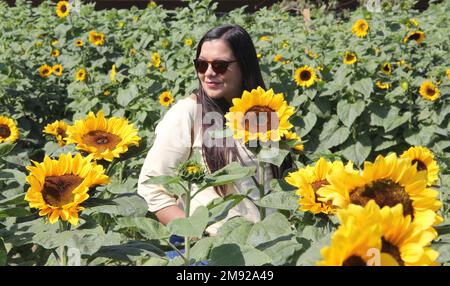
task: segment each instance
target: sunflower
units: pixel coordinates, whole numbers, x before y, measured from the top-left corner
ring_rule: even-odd
[[[78,222],[78,213],[84,209],[81,204],[89,198],[88,190],[96,185],[107,184],[109,179],[101,165],[97,165],[91,162],[91,156],[84,158],[78,153],[74,156],[70,153],[60,155],[59,160],[54,160],[45,155],[44,161],[40,163],[33,161],[34,166],[26,166],[30,173],[25,180],[31,185],[25,196],[25,200],[29,202],[30,208],[38,208],[40,216],[47,216],[51,224],[56,223],[60,217],[64,221],[68,221],[75,226]]]
[[[403,206],[400,204],[392,208],[388,207],[382,208],[380,212],[381,216],[380,222],[382,227],[382,253],[386,253],[393,257],[400,266],[435,266],[439,264],[435,261],[440,253],[428,247],[433,239],[437,237],[437,232],[431,227],[433,220],[428,221],[428,223],[423,225],[412,222],[410,216],[403,216]]]
[[[432,220],[428,220],[425,225],[423,225],[411,222],[411,216],[403,216],[403,206],[399,204],[392,208],[386,206],[381,209],[374,200],[370,200],[365,207],[357,205],[351,205],[346,209],[338,211],[337,215],[342,224],[336,232],[346,235],[347,241],[357,240],[352,231],[354,227],[361,229],[379,227],[376,232],[372,232],[373,237],[379,240],[373,250],[381,254],[380,261],[375,262],[379,265],[388,266],[399,265],[403,266],[436,265],[437,252],[427,247],[437,235],[436,231],[431,228]],[[343,244],[332,244],[330,250],[325,258],[332,258],[333,251],[336,260],[336,254],[344,252],[350,246]],[[359,260],[360,265],[367,265],[368,260],[362,259],[372,252],[361,252],[357,255],[360,259],[352,258],[355,262]],[[346,265],[337,261],[333,265]],[[333,261],[328,260],[328,265]],[[336,248],[340,246],[341,250]],[[348,257],[347,253],[344,257]]]
[[[349,65],[353,64],[357,61],[357,57],[355,53],[351,52],[346,52],[344,56],[344,58],[343,63]]]
[[[164,91],[166,92],[161,93],[159,99],[160,104],[163,106],[167,107],[173,103],[174,101],[174,99],[169,91]]]
[[[56,9],[56,13],[58,17],[63,18],[64,18],[69,15],[70,11],[70,5],[68,1],[59,1],[57,4]]]
[[[58,49],[54,49],[53,51],[52,49],[51,55],[56,58],[57,57],[60,55],[60,51]]]
[[[275,62],[279,62],[282,61],[282,56],[278,54],[274,56],[274,60]]]
[[[39,74],[42,78],[46,78],[50,76],[51,75],[53,71],[51,66],[47,65],[42,65],[39,69]]]
[[[190,38],[186,38],[184,42],[186,46],[192,46],[193,42],[194,41]]]
[[[299,86],[305,87],[309,87],[313,85],[317,78],[315,71],[311,67],[307,66],[302,66],[304,67],[299,68],[295,71],[295,75],[294,77],[297,84]]]
[[[431,218],[437,223],[441,223],[442,219],[436,212],[441,206],[441,202],[436,199],[439,194],[437,191],[426,187],[427,183],[427,176],[426,172],[419,172],[409,159],[398,158],[396,154],[392,153],[386,157],[379,155],[374,162],[365,162],[362,174],[349,172],[340,166],[337,166],[333,172],[327,176],[327,180],[330,184],[319,190],[318,194],[327,200],[331,200],[334,206],[341,208],[346,208],[349,204],[366,205],[368,201],[373,200],[381,207],[387,206],[392,207],[398,204],[403,206],[404,215],[411,215],[414,221],[420,223]]]
[[[9,118],[4,116],[0,116],[0,143],[7,142],[15,142],[19,137],[19,131],[15,123],[12,119]]]
[[[154,52],[151,57],[151,61],[153,66],[155,66],[157,68],[160,66],[161,60],[160,56],[158,52]]]
[[[419,172],[425,170],[427,173],[427,185],[430,186],[434,185],[437,182],[439,173],[439,167],[437,163],[434,159],[433,153],[429,149],[425,147],[418,146],[416,147],[411,147],[401,155],[401,158],[407,158],[411,160],[413,165],[417,163],[416,167]]]
[[[300,141],[301,142],[302,140],[300,136],[294,132],[289,131],[282,137],[286,140],[291,141],[297,142],[296,143]],[[303,151],[304,149],[304,145],[302,144],[297,144],[294,146],[294,150],[299,151]]]
[[[406,43],[410,41],[411,40],[415,40],[417,44],[418,44],[422,43],[425,39],[425,35],[424,32],[420,31],[412,31],[414,32],[410,32],[403,40],[404,43]]]
[[[317,59],[319,56],[319,54],[312,52],[314,51],[309,50],[305,50],[305,53],[310,57],[314,59]]]
[[[363,19],[358,19],[354,24],[352,28],[352,33],[356,35],[358,37],[362,38],[366,36],[368,32],[369,26],[367,22]]]
[[[390,83],[384,83],[380,81],[376,81],[376,85],[381,89],[388,89],[392,86],[391,85]]]
[[[97,31],[93,31],[89,32],[89,41],[96,46],[100,46],[104,45],[105,35],[103,33],[95,32]]]
[[[315,263],[319,266],[369,266],[376,265],[381,261],[373,261],[373,250],[379,252],[382,246],[381,238],[382,228],[377,221],[380,217],[373,205],[369,204],[365,209],[363,214],[356,205],[354,209],[351,205],[346,213],[338,212],[342,223],[332,236],[331,241],[331,245],[322,248],[320,252],[324,260]],[[381,259],[386,261],[385,255],[381,254]],[[356,210],[359,212],[355,214]]]
[[[260,38],[260,41],[269,41],[269,37],[264,35],[265,36],[261,36]]]
[[[81,69],[78,69],[75,75],[76,80],[79,81],[84,81],[86,79],[87,73],[85,69],[83,68],[79,68]]]
[[[261,59],[262,58],[262,54],[261,53],[257,53],[257,59]]]
[[[387,75],[390,75],[392,71],[392,65],[390,63],[386,62],[382,65],[381,70],[382,72]]]
[[[85,120],[77,120],[74,125],[68,127],[67,134],[68,136],[66,140],[67,143],[73,143],[77,144],[77,149],[93,154],[95,160],[103,159],[111,162],[115,158],[119,158],[121,154],[128,152],[128,145],[139,145],[140,138],[137,134],[138,130],[135,129],[126,119],[113,117],[107,120],[105,119],[103,111],[99,111],[96,117],[93,112],[89,113]]]
[[[63,69],[62,65],[58,64],[54,65],[52,68],[52,72],[57,76],[61,76],[62,74]]]
[[[113,64],[111,69],[110,76],[110,80],[114,82],[115,80],[116,70],[116,66],[117,65]]]
[[[447,78],[450,79],[450,69],[447,69],[446,72]]]
[[[82,47],[84,44],[83,40],[79,39],[76,39],[75,42],[75,46],[78,47]]]
[[[424,82],[423,82],[419,90],[420,95],[426,99],[432,101],[434,101],[439,98],[440,94],[440,90],[430,81],[426,81]]]
[[[298,202],[300,206],[300,211],[308,211],[314,214],[322,213],[329,214],[333,213],[335,208],[332,206],[331,201],[321,201],[322,198],[316,192],[324,186],[329,184],[326,178],[327,174],[333,171],[336,165],[344,165],[339,160],[332,163],[327,161],[326,159],[322,157],[317,162],[314,167],[310,166],[309,165],[295,172],[289,173],[285,180],[291,185],[297,187],[297,191],[296,193],[300,198]]]
[[[226,124],[234,133],[234,139],[243,139],[244,144],[250,140],[259,140],[265,142],[270,141],[278,141],[294,126],[288,121],[294,112],[294,108],[287,104],[282,93],[274,94],[272,89],[265,91],[263,88],[259,87],[250,92],[244,91],[242,97],[233,99],[233,105],[225,116],[227,120]]]
[[[411,18],[410,20],[409,18],[409,23],[417,27],[419,26],[419,24],[417,20],[413,18]]]
[[[63,121],[58,121],[58,120],[54,122],[46,125],[43,132],[52,135],[56,138],[58,143],[61,147],[66,145],[64,144],[66,144],[65,140],[67,136],[66,131],[67,133],[68,124]]]

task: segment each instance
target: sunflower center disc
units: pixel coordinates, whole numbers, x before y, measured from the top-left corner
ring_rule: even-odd
[[[67,9],[65,5],[61,6],[61,12],[63,12],[63,13],[67,11]]]
[[[171,99],[168,97],[164,97],[163,101],[166,102],[167,102]]]
[[[321,188],[321,187],[325,185],[329,185],[329,182],[325,179],[323,180],[317,181],[311,184],[312,187],[315,192]]]
[[[412,163],[413,166],[416,162],[417,164],[417,171],[425,171],[423,170],[427,171],[427,167],[422,161],[418,160],[413,160]]]
[[[411,35],[410,38],[410,39],[415,40],[417,41],[420,37],[421,36],[417,33],[415,33]]]
[[[399,265],[404,266],[404,262],[401,258],[400,252],[397,246],[393,245],[388,242],[383,238],[382,239],[382,250],[380,250],[384,253],[387,253],[391,255],[399,264]]]
[[[354,56],[352,55],[347,55],[347,61],[349,61],[349,62],[353,60],[354,58]]]
[[[433,88],[427,87],[426,91],[427,95],[432,96],[435,94],[435,90]]]
[[[311,79],[311,73],[308,71],[302,71],[300,74],[300,79],[303,81],[307,81]]]
[[[62,175],[60,176],[49,176],[45,178],[44,187],[42,193],[44,201],[48,204],[55,207],[61,207],[69,203],[73,202],[73,198],[74,196],[72,192],[76,187],[80,185],[83,180],[79,177],[75,175]]]
[[[57,134],[63,137],[63,138],[66,137],[67,137],[67,136],[64,130],[60,128],[57,128]]]
[[[11,132],[8,126],[6,125],[0,125],[0,138],[8,138],[10,136]]]
[[[117,135],[102,131],[96,130],[92,131],[91,131],[82,137],[83,142],[87,145],[90,146],[94,146],[99,150],[97,151],[102,152],[108,149],[113,150],[117,145],[117,144],[121,142],[121,138]]]
[[[375,201],[381,208],[385,206],[393,207],[399,204],[403,204],[403,215],[411,215],[411,218],[413,218],[413,209],[412,202],[408,194],[403,187],[390,180],[382,179],[356,189],[350,194],[351,203],[359,205],[364,206],[371,200],[375,200]]]
[[[343,266],[367,266],[366,262],[360,257],[355,255],[348,257],[343,263]]]
[[[277,115],[273,110],[267,107],[259,106],[253,106],[246,112],[244,122],[245,120],[245,130],[252,133],[265,132],[271,130],[276,130],[279,124]],[[276,119],[273,122],[272,119]]]

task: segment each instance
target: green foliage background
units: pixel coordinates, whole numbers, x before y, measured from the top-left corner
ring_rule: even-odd
[[[145,156],[153,141],[155,126],[167,110],[159,104],[159,95],[168,89],[177,100],[190,94],[198,85],[192,63],[197,41],[210,29],[222,23],[232,23],[242,25],[253,38],[258,53],[262,55],[260,62],[266,86],[283,93],[296,112],[292,121],[298,134],[306,141],[304,154],[298,158],[298,165],[308,164],[322,156],[354,161],[357,165],[389,152],[401,153],[413,145],[426,146],[433,151],[441,167],[440,186],[445,222],[439,229],[442,238],[434,245],[441,250],[441,262],[450,261],[448,217],[448,194],[450,190],[450,97],[450,81],[445,72],[450,68],[448,16],[450,12],[450,1],[434,4],[421,13],[411,9],[413,2],[407,1],[384,5],[382,13],[372,13],[362,7],[354,11],[328,12],[325,6],[312,8],[312,21],[306,24],[301,15],[290,12],[278,5],[249,14],[244,13],[244,8],[234,10],[220,17],[215,14],[216,4],[205,1],[189,1],[189,7],[170,11],[157,6],[140,9],[95,11],[93,4],[81,4],[80,8],[62,20],[56,16],[54,3],[46,1],[36,8],[24,1],[16,1],[16,8],[0,1],[0,114],[15,119],[21,132],[20,141],[11,149],[12,145],[0,144],[0,264],[56,264],[54,250],[63,245],[80,250],[83,264],[125,264],[162,265],[178,263],[165,258],[170,232],[147,213],[145,203],[136,193],[137,178]],[[139,129],[142,144],[109,167],[112,184],[98,188],[83,216],[85,223],[73,230],[60,232],[57,226],[44,224],[22,199],[27,187],[25,178],[30,160],[41,161],[45,154],[53,156],[74,150],[73,145],[61,148],[42,133],[44,126],[56,120],[64,120],[69,123],[101,109],[109,116],[125,117]],[[295,212],[295,197],[285,183],[273,181],[274,193],[259,204],[283,210],[255,224],[236,218],[225,225],[217,238],[203,238],[193,247],[195,261],[206,259],[215,265],[302,264],[313,263],[324,236],[333,229],[333,223]],[[322,80],[306,90],[298,87],[293,78],[295,69],[307,64],[315,69]],[[427,101],[419,95],[419,87],[426,78],[440,83],[441,98],[434,102]],[[61,64],[64,68],[62,77],[40,78],[38,70],[42,64]],[[352,24],[361,17],[369,22],[369,36],[361,39],[351,33]],[[422,44],[403,44],[406,33],[417,29],[423,31],[427,37]],[[88,40],[88,33],[93,30],[105,33],[105,46],[95,47]],[[343,65],[342,58],[346,51],[354,51],[359,59],[356,65]],[[164,71],[149,65],[153,52],[159,52]],[[75,71],[83,66],[89,73],[85,82],[75,82]],[[392,63],[393,71],[388,77],[379,68],[385,61]],[[381,90],[374,83],[379,80],[393,84],[389,90]],[[117,68],[116,82],[110,82],[109,74],[113,63]],[[85,45],[81,48],[74,45],[75,39],[82,39]],[[51,56],[52,49],[58,49],[62,55],[56,58]],[[408,22],[412,17],[420,23],[418,28]],[[306,49],[318,54],[318,59],[306,54]],[[185,44],[187,38],[194,40],[192,47]],[[275,55],[281,55],[283,61],[274,61]],[[408,65],[398,65],[402,59]],[[210,208],[208,216],[214,215]]]

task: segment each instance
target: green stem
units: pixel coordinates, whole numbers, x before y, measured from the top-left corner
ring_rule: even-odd
[[[60,246],[60,266],[66,266],[68,265],[67,248],[67,247],[63,245],[64,246]],[[63,231],[67,230],[66,224],[62,221],[60,219],[59,224],[60,228],[60,232],[65,232]]]
[[[190,260],[190,238],[189,236],[185,236],[185,266],[189,266]],[[186,218],[189,218],[190,214],[191,193],[192,188],[192,185],[189,181],[188,186],[188,191],[186,195]]]
[[[260,196],[260,200],[261,199],[264,197],[265,193],[265,163],[263,162],[258,162],[259,184],[258,184]],[[265,218],[266,214],[266,211],[264,207],[260,206],[259,205],[260,217],[261,221]]]

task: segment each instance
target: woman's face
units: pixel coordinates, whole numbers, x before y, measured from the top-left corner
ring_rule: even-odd
[[[220,39],[214,39],[216,40],[205,41],[202,46],[200,54],[198,58],[201,60],[210,61],[220,60],[229,61],[236,61],[229,64],[225,73],[221,74],[217,74],[212,68],[211,64],[208,64],[208,68],[205,73],[198,73],[198,76],[201,82],[203,88],[210,97],[217,99],[224,98],[230,102],[231,102],[233,98],[241,96],[242,84],[243,83],[241,71],[234,55],[232,51],[224,40]]]

